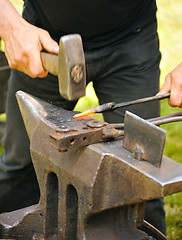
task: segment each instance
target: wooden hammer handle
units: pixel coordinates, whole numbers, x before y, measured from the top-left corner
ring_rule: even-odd
[[[58,55],[44,52],[42,52],[40,53],[42,64],[44,69],[50,73],[56,76],[58,76]]]

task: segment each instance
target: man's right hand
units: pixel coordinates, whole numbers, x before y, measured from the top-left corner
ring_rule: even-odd
[[[0,34],[5,44],[5,53],[8,60],[9,66],[14,69],[21,71],[33,78],[38,77],[44,77],[47,75],[47,71],[44,70],[41,62],[40,55],[41,50],[44,49],[51,53],[58,54],[59,48],[57,42],[52,39],[47,31],[34,26],[30,24],[22,18],[9,1],[10,0],[3,0],[2,2],[3,6],[1,6],[0,15]]]

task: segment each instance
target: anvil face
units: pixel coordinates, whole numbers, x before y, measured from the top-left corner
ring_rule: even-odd
[[[78,124],[77,120],[73,119],[74,112],[69,112],[58,107],[52,105],[23,92],[17,92],[17,98],[30,140],[30,147],[32,159],[39,183],[41,194],[40,204],[22,215],[26,216],[17,226],[7,229],[6,225],[12,226],[11,215],[0,216],[1,229],[6,235],[15,237],[15,233],[23,236],[22,228],[22,224],[28,229],[27,218],[29,218],[29,224],[37,218],[37,225],[34,231],[38,233],[46,239],[93,240],[110,240],[123,239],[128,240],[132,239],[141,240],[150,239],[146,234],[136,229],[136,227],[141,225],[144,217],[144,201],[165,196],[182,190],[182,166],[164,156],[160,169],[145,161],[139,161],[133,158],[131,153],[123,148],[123,143],[122,139],[73,148],[62,151],[53,138],[54,132],[62,133],[68,128],[77,130],[81,125],[86,123],[92,119],[84,119]],[[27,239],[32,239],[32,231],[27,230]]]

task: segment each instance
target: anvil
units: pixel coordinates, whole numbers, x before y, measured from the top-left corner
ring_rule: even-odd
[[[30,140],[30,149],[33,162],[39,184],[41,193],[40,202],[36,205],[9,213],[0,214],[0,238],[24,240],[37,239],[82,240],[149,240],[149,236],[144,232],[137,229],[143,222],[145,206],[145,201],[166,196],[177,192],[182,191],[182,166],[174,161],[164,156],[162,158],[161,166],[157,167],[146,161],[141,161],[134,159],[132,153],[124,148],[122,137],[114,141],[108,141],[69,149],[62,152],[52,140],[52,134],[56,131],[62,129],[66,131],[68,125],[76,125],[77,120],[73,119],[74,112],[64,110],[59,107],[50,104],[23,92],[19,91],[17,97],[24,121]]]

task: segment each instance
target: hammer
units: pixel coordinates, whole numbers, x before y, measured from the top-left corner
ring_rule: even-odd
[[[59,43],[59,51],[58,55],[44,52],[41,52],[41,58],[42,64],[44,69],[53,75],[58,76],[59,88],[59,92],[62,97],[70,101],[78,99],[86,94],[86,77],[85,60],[82,42],[81,36],[78,34],[72,34],[61,37]]]

